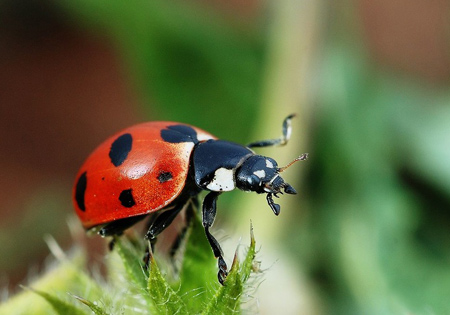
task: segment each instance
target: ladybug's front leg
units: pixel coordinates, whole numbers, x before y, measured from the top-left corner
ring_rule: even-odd
[[[281,137],[276,139],[264,140],[251,143],[246,146],[250,148],[259,147],[279,146],[287,144],[290,138],[292,126],[291,128],[291,120],[297,115],[293,114],[290,115],[284,119],[282,126],[282,135]]]
[[[218,265],[219,269],[218,274],[218,278],[219,282],[223,285],[226,278],[228,274],[227,270],[227,266],[225,261],[223,257],[223,252],[217,240],[213,237],[209,231],[209,229],[213,224],[215,219],[216,213],[216,202],[220,192],[211,191],[205,198],[203,202],[202,221],[206,235],[215,256],[218,260]]]

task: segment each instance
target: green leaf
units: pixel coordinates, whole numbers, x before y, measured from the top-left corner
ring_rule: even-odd
[[[126,309],[135,311],[138,307],[141,314],[219,314],[240,311],[241,297],[245,289],[245,284],[254,268],[255,242],[251,231],[251,243],[244,262],[240,264],[236,254],[229,274],[225,282],[225,286],[220,286],[217,280],[217,266],[199,219],[195,217],[188,231],[189,240],[187,242],[180,281],[175,284],[168,282],[164,274],[159,268],[152,254],[149,261],[149,274],[143,269],[142,259],[143,247],[124,237],[116,240],[115,249],[116,254],[110,256],[110,261],[114,260],[120,264],[108,264],[108,281],[101,286],[91,277],[68,262],[63,263],[64,268],[59,272],[54,272],[47,275],[53,281],[48,285],[42,285],[49,281],[44,278],[34,284],[38,289],[30,289],[32,296],[23,296],[20,303],[14,303],[8,308],[0,308],[0,312],[7,310],[6,314],[30,314],[28,305],[25,309],[17,308],[26,301],[31,301],[33,296],[38,295],[51,305],[46,308],[32,309],[34,314],[49,313],[53,309],[59,314],[86,314],[90,312],[77,306],[75,301],[66,300],[48,292],[58,287],[59,281],[69,281],[76,284],[72,289],[57,289],[64,292],[71,291],[70,295],[87,306],[93,314],[101,315],[123,313]],[[126,280],[120,284],[115,282],[113,275]],[[65,278],[70,272],[74,273],[69,280]],[[41,299],[37,297],[37,302],[32,302],[36,306]],[[103,301],[100,305],[94,301]],[[173,288],[174,284],[177,290]]]
[[[85,263],[86,259],[83,251],[77,250],[72,252],[71,256],[66,259],[61,259],[58,265],[44,274],[36,281],[32,283],[33,290],[25,290],[17,294],[4,303],[0,304],[0,314],[46,314],[51,313],[53,308],[48,302],[37,295],[35,291],[44,292],[70,292],[78,294],[89,294],[89,299],[94,300],[104,297],[104,292],[92,277],[86,274],[82,269]],[[33,305],[32,312],[29,305]]]
[[[89,307],[94,314],[99,315],[106,315],[108,314],[105,310],[100,307],[95,303],[78,296],[74,295],[71,295],[82,303]]]
[[[247,255],[242,265],[239,265],[239,261],[236,252],[230,272],[223,286],[220,287],[216,292],[215,296],[210,301],[202,313],[203,314],[225,314],[239,312],[240,310],[240,298],[244,291],[244,284],[248,279],[253,268],[253,263],[255,255],[255,242],[252,228],[251,231],[251,240],[250,247],[247,253]]]
[[[239,262],[236,254],[235,255],[231,269],[226,279],[224,286],[221,286],[216,292],[215,296],[211,299],[206,308],[201,314],[221,314],[234,313],[239,311],[240,300],[239,298],[243,291],[243,287],[241,278],[239,274]]]
[[[114,241],[115,241],[115,249],[120,257],[123,263],[125,270],[131,281],[132,281],[141,289],[146,290],[147,288],[146,273],[142,259],[143,251],[136,248],[132,245],[130,241],[125,238],[121,237],[116,237]]]
[[[26,288],[29,290],[37,294],[43,298],[49,303],[50,303],[54,310],[59,314],[64,315],[68,314],[79,315],[84,315],[88,314],[88,313],[64,300],[56,296],[43,291],[37,290],[30,288]]]
[[[150,269],[148,281],[148,293],[153,305],[153,314],[188,314],[187,309],[185,304],[179,295],[172,288],[166,280],[162,275],[152,254],[150,257],[150,264],[149,269]]]
[[[217,261],[214,257],[213,253],[205,235],[204,229],[199,217],[195,214],[191,214],[194,215],[191,225],[188,229],[186,237],[187,241],[180,275],[180,294],[188,307],[191,311],[198,310],[203,301],[207,301],[212,298],[214,291],[209,288],[218,288],[219,284],[217,280]]]

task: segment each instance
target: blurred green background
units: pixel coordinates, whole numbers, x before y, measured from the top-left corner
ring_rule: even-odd
[[[229,262],[238,243],[247,244],[249,221],[253,222],[265,279],[248,309],[263,314],[291,314],[449,314],[450,266],[450,5],[448,1],[390,0],[319,1],[203,0],[180,1],[31,0],[27,1],[1,0],[0,5],[0,199],[0,282],[3,299],[17,290],[17,283],[26,283],[45,268],[48,250],[42,236],[51,234],[68,249],[72,243],[66,220],[72,214],[71,187],[74,175],[86,156],[111,133],[139,121],[170,120],[194,124],[221,138],[242,143],[279,136],[282,118],[295,111],[292,140],[286,147],[257,150],[261,154],[274,157],[282,166],[303,152],[310,152],[310,159],[291,167],[285,176],[300,194],[281,198],[282,214],[275,219],[263,197],[234,191],[220,198],[218,216],[214,229],[225,244],[226,256]],[[86,241],[95,253],[105,243],[97,238]],[[101,253],[93,256],[101,262]]]

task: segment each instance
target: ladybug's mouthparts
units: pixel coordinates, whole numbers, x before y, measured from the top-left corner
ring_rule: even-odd
[[[297,192],[290,184],[286,183],[285,184],[284,189],[285,193],[290,194],[297,194]]]
[[[281,210],[280,205],[275,203],[273,199],[274,195],[277,199],[279,194],[283,194],[282,189],[284,190],[284,193],[291,194],[297,194],[296,190],[289,184],[284,181],[279,174],[284,171],[298,161],[302,161],[308,159],[308,153],[304,153],[295,159],[285,166],[277,169],[276,175],[266,184],[264,189],[267,193],[266,199],[268,203],[275,215],[279,215]]]

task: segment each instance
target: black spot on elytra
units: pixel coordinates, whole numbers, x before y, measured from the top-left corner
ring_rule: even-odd
[[[84,211],[86,210],[85,205],[85,194],[87,186],[87,172],[84,172],[78,179],[76,186],[75,195],[75,199],[80,210]]]
[[[161,130],[161,136],[164,141],[171,143],[192,142],[197,143],[199,142],[197,137],[197,133],[196,132],[192,127],[184,125],[172,125],[174,126],[169,126],[165,129]]]
[[[172,173],[170,172],[163,172],[165,171],[161,172],[160,173],[157,178],[160,183],[163,183],[168,181],[172,179],[173,177]]]
[[[132,189],[127,189],[129,190],[124,190],[120,193],[119,198],[120,201],[123,206],[129,208],[133,207],[136,204],[132,194]]]
[[[109,154],[110,159],[113,165],[117,167],[121,165],[126,159],[128,155],[132,148],[132,139],[133,141],[131,134],[127,133],[120,136],[112,143]]]

